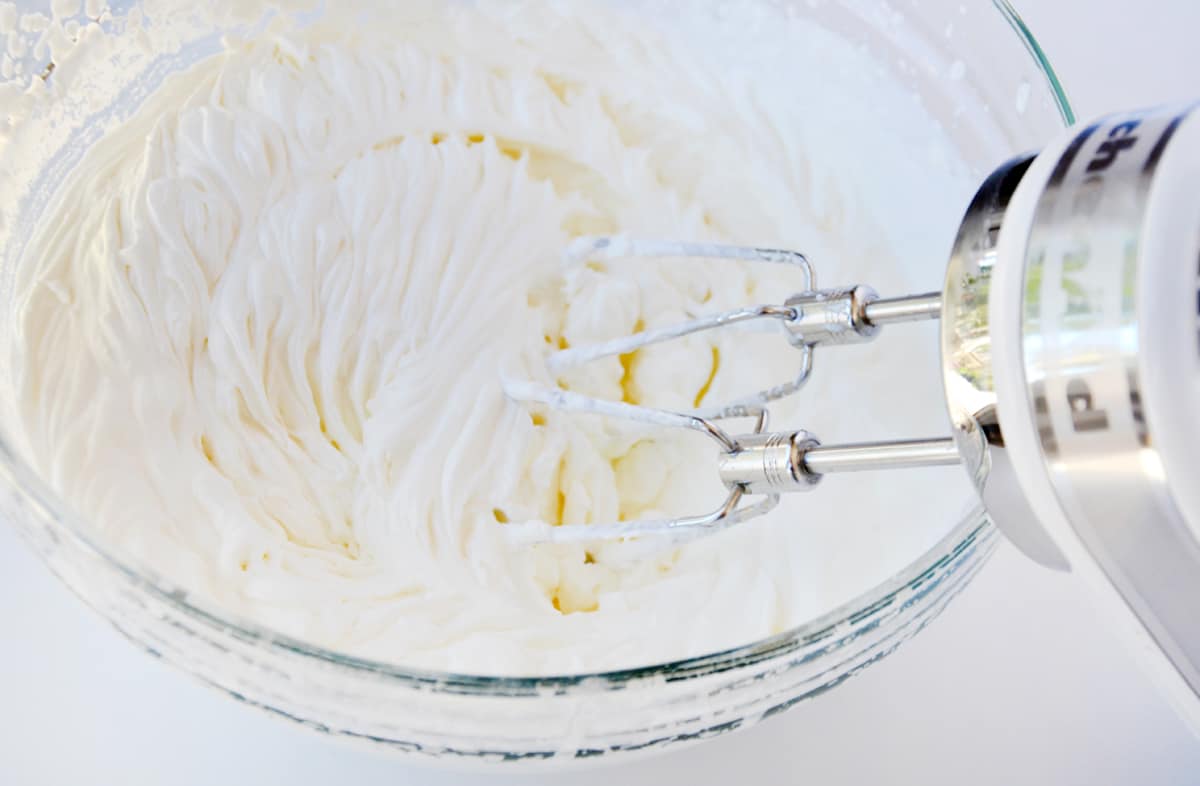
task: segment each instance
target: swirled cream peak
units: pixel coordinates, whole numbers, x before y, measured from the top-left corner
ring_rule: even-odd
[[[517,405],[503,394],[504,379],[530,379],[596,395],[678,409],[742,393],[795,372],[795,352],[777,334],[735,333],[691,338],[551,376],[544,359],[554,349],[609,339],[713,310],[784,298],[799,284],[794,275],[735,263],[560,265],[562,250],[578,235],[600,233],[781,243],[860,261],[869,252],[877,273],[896,281],[887,233],[861,192],[872,187],[849,157],[840,174],[807,149],[803,109],[787,99],[799,89],[828,90],[723,65],[618,11],[551,4],[491,14],[484,8],[445,9],[423,23],[366,30],[336,21],[238,42],[166,81],[130,119],[98,140],[75,169],[27,249],[17,285],[17,396],[30,456],[56,489],[114,540],[162,573],[245,617],[327,646],[408,664],[481,672],[541,672],[607,668],[698,654],[776,633],[870,582],[824,579],[810,550],[823,548],[820,526],[805,540],[791,513],[639,562],[608,559],[605,546],[508,549],[499,534],[506,521],[593,522],[704,511],[722,496],[705,440]],[[867,555],[862,576],[914,556],[929,527],[901,557]],[[892,118],[910,136],[928,129],[910,107]],[[818,390],[802,410],[808,418],[835,411]],[[830,515],[839,493],[804,508],[814,520]],[[851,51],[821,37],[820,44],[853,66]]]

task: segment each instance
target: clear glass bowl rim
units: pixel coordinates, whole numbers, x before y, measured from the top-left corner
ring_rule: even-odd
[[[290,637],[191,597],[187,591],[145,567],[112,552],[83,518],[69,509],[4,439],[0,436],[0,463],[6,470],[4,482],[11,483],[40,509],[36,514],[66,529],[78,542],[126,577],[130,584],[197,621],[245,642],[323,662],[338,668],[415,687],[477,696],[528,695],[545,691],[560,692],[576,685],[625,684],[646,679],[697,677],[748,666],[791,653],[828,637],[834,630],[857,623],[907,590],[915,590],[940,568],[951,563],[968,548],[991,540],[993,526],[981,505],[975,507],[934,547],[893,577],[836,608],[788,631],[745,645],[710,654],[634,668],[588,673],[534,676],[489,676],[409,668],[383,661],[356,657]],[[1008,0],[990,0],[1015,33],[1042,74],[1065,126],[1075,124],[1075,114],[1056,74],[1035,37]]]

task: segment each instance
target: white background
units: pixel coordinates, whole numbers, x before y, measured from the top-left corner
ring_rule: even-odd
[[[0,784],[18,786],[50,784],[478,784],[728,784],[1023,784],[1140,784],[1200,784],[1200,744],[1179,722],[1109,635],[1071,579],[1036,568],[1005,544],[973,584],[930,628],[889,658],[836,690],[753,729],[652,759],[566,775],[476,775],[432,770],[375,752],[346,747],[238,705],[137,651],[61,587],[0,522]],[[1051,57],[1081,116],[1200,95],[1200,4],[1192,0],[1025,0],[1017,5]]]

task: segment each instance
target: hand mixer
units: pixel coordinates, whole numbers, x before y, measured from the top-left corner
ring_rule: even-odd
[[[717,443],[719,473],[729,493],[718,510],[684,519],[512,528],[512,537],[539,542],[565,542],[711,532],[768,511],[784,493],[813,491],[824,474],[961,463],[966,467],[992,520],[1018,547],[1038,562],[1081,574],[1197,729],[1200,723],[1200,477],[1195,446],[1200,444],[1200,114],[1189,107],[1118,115],[1067,130],[1040,154],[1019,157],[1000,166],[980,187],[961,221],[942,290],[913,296],[880,297],[866,285],[818,289],[808,259],[796,252],[610,238],[579,241],[567,255],[577,261],[631,257],[707,257],[798,266],[806,282],[804,290],[773,305],[747,307],[589,347],[574,347],[550,357],[552,371],[700,331],[756,320],[775,320],[798,351],[797,374],[790,382],[720,407],[690,412],[656,410],[526,383],[509,384],[510,397],[553,407],[699,431]],[[817,347],[870,340],[885,325],[940,318],[944,391],[952,434],[937,438],[827,446],[806,430],[768,431],[768,403],[797,391],[810,376]],[[734,418],[753,418],[749,434],[730,433],[720,423]]]

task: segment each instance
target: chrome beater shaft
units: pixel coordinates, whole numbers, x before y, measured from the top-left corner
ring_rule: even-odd
[[[564,411],[615,417],[654,426],[684,428],[705,434],[719,444],[718,471],[729,493],[720,507],[707,514],[685,518],[585,524],[511,524],[504,527],[510,540],[525,543],[579,543],[652,535],[683,535],[713,532],[770,511],[784,493],[812,490],[825,474],[959,464],[961,458],[952,437],[825,446],[807,430],[767,432],[769,403],[797,392],[810,377],[816,346],[869,342],[884,325],[940,318],[942,292],[884,299],[865,285],[818,290],[813,269],[805,256],[795,251],[621,238],[597,238],[577,240],[566,253],[567,264],[634,258],[734,260],[792,265],[800,270],[805,289],[780,303],[744,307],[586,347],[574,347],[554,353],[546,363],[555,372],[605,357],[630,353],[647,346],[703,331],[758,320],[776,320],[800,353],[798,374],[789,381],[720,406],[679,413],[602,399],[527,381],[505,383],[506,393],[515,400]],[[756,418],[752,432],[734,436],[720,426],[718,420]]]

